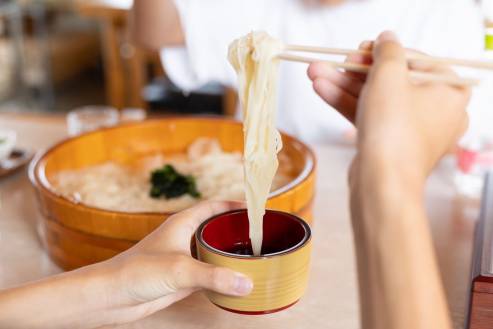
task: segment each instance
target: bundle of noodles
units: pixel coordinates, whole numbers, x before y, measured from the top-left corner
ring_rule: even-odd
[[[244,163],[245,193],[247,204],[249,223],[249,233],[254,255],[260,255],[263,236],[263,217],[265,213],[265,206],[272,183],[278,167],[277,154],[282,147],[280,135],[275,127],[277,106],[277,84],[279,61],[277,56],[283,48],[281,42],[271,37],[266,32],[252,32],[249,34],[236,40],[230,45],[228,59],[238,74],[239,90],[239,95],[243,110],[244,116],[243,128],[244,132]]]

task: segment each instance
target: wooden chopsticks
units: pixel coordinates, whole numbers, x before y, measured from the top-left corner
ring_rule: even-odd
[[[409,76],[413,79],[422,82],[437,82],[446,83],[455,86],[475,86],[479,84],[479,79],[462,78],[454,76],[449,76],[423,72],[411,71]],[[345,62],[340,62],[327,60],[323,60],[301,56],[288,54],[278,54],[279,59],[290,61],[306,63],[319,62],[324,62],[336,68],[340,68],[348,71],[362,73],[368,73],[371,66],[370,65]]]
[[[439,64],[468,67],[478,69],[484,69],[493,70],[493,62],[443,57],[435,57],[422,54],[412,53],[408,53],[407,56],[408,61],[425,62]],[[413,79],[422,82],[440,82],[450,84],[456,86],[474,86],[479,84],[479,80],[475,79],[452,76],[442,75],[434,73],[411,71],[409,76]],[[317,61],[324,62],[336,68],[340,68],[353,72],[366,73],[370,70],[370,65],[347,62],[340,62],[322,59],[324,60],[286,53],[281,53],[278,57],[283,60],[298,62],[309,63]],[[284,48],[287,51],[317,53],[335,55],[346,55],[357,54],[371,56],[371,51],[336,48],[317,47],[294,45],[288,45]]]
[[[462,59],[443,57],[438,57],[426,55],[425,54],[413,53],[408,52],[406,56],[408,60],[442,64],[448,65],[468,67],[472,68],[493,70],[493,62],[476,60]],[[310,46],[291,45],[287,45],[284,50],[291,51],[318,53],[337,55],[349,55],[353,54],[368,55],[372,55],[371,51],[339,48],[316,47]]]

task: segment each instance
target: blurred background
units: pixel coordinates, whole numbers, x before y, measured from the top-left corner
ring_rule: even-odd
[[[236,97],[234,91],[218,84],[209,84],[191,93],[183,93],[168,79],[160,61],[158,53],[136,47],[130,36],[128,14],[132,5],[132,0],[0,0],[0,111],[33,112],[67,112],[82,105],[95,104],[106,104],[121,110],[127,108],[141,108],[153,113],[165,112],[186,114],[205,113],[233,115],[236,108]],[[493,26],[493,5],[493,0],[480,0],[487,26]]]
[[[209,84],[192,93],[184,94],[168,80],[156,52],[140,49],[133,44],[129,32],[128,13],[132,4],[132,0],[20,0],[16,1],[0,0],[0,111],[19,112],[66,112],[83,105],[94,104],[106,104],[119,109],[138,108],[156,112],[191,114],[190,113],[233,114],[236,102],[234,92],[216,84]]]

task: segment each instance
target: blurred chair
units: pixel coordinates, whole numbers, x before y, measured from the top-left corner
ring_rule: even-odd
[[[100,61],[100,45],[94,24],[83,21],[74,13],[71,1],[65,0],[24,0],[20,1],[0,0],[0,59],[4,62],[0,67],[0,97],[4,100],[15,100],[30,104],[31,100],[35,108],[54,109],[57,86],[62,86],[68,81],[76,79],[83,72],[89,68],[96,67]],[[8,88],[11,92],[3,93]]]
[[[1,60],[0,75],[0,94],[2,98],[23,96],[24,86],[22,76],[24,65],[23,38],[22,23],[22,12],[18,2],[7,0],[0,0],[0,16],[2,19],[0,29],[2,33],[8,34],[10,38],[10,42],[0,42],[0,56]]]
[[[29,89],[39,90],[42,102],[48,108],[53,108],[55,101],[56,87],[61,86],[67,82],[76,79],[81,73],[90,68],[96,67],[100,61],[100,45],[96,28],[92,23],[80,19],[74,11],[72,1],[24,0],[23,11],[26,25],[25,29],[29,31],[29,36],[24,38],[25,61],[24,80]]]
[[[108,104],[116,108],[121,109],[127,107],[134,107],[145,108],[147,104],[143,99],[142,94],[143,88],[147,82],[146,65],[147,61],[145,52],[134,45],[130,37],[128,26],[128,12],[131,6],[131,1],[85,0],[74,0],[75,8],[80,15],[89,18],[97,20],[99,27],[101,42],[103,46],[103,66],[105,78],[106,99]]]
[[[135,45],[130,35],[128,14],[132,4],[132,0],[75,0],[76,8],[81,15],[96,19],[99,23],[103,46],[105,81],[107,103],[114,107],[121,109],[127,107],[149,108],[153,110],[164,110],[175,113],[211,113],[232,115],[236,106],[235,94],[222,86],[215,84],[210,84],[189,94],[185,94],[170,82],[163,69],[158,52],[142,49]]]
[[[39,52],[38,70],[30,68],[26,65],[24,66],[23,75],[23,80],[28,87],[37,87],[40,91],[41,102],[45,108],[53,108],[55,104],[55,99],[53,81],[52,76],[49,43],[46,18],[46,9],[44,3],[41,1],[33,1],[29,4],[24,6],[24,15],[32,19],[33,25],[32,23],[34,39],[26,40],[29,44],[25,48],[25,54],[33,54],[33,46],[38,48]]]

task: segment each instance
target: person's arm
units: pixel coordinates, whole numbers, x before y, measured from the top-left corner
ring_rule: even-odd
[[[149,49],[155,50],[159,50],[164,47],[175,46],[179,46],[184,44],[184,35],[178,12],[173,0],[135,0],[133,5],[132,16],[132,26],[134,37],[137,43]]]
[[[360,294],[362,328],[381,329],[450,329],[451,325],[448,309],[437,265],[423,202],[423,191],[426,178],[435,165],[464,131],[467,124],[467,116],[465,110],[470,90],[439,84],[417,84],[410,81],[404,50],[390,33],[385,33],[373,44],[373,64],[369,76],[339,72],[321,63],[312,64],[308,72],[316,92],[327,102],[353,122],[358,129],[357,153],[350,171],[351,214],[356,253]],[[436,68],[421,64],[414,68],[445,74],[454,74],[445,68]],[[351,61],[371,63],[371,59],[353,55]],[[362,48],[371,49],[372,43],[362,43]]]
[[[0,328],[20,329],[69,328],[96,328],[106,325],[126,323],[142,318],[166,307],[200,289],[207,289],[230,295],[239,296],[248,294],[252,288],[252,281],[244,276],[229,269],[217,267],[197,261],[190,256],[190,238],[201,222],[215,214],[242,207],[242,204],[226,202],[208,202],[186,210],[167,219],[164,224],[135,246],[123,253],[107,261],[0,292]]]
[[[358,269],[358,277],[361,299],[363,328],[396,329],[451,328],[448,310],[435,258],[433,246],[423,202],[423,190],[424,180],[406,171],[415,165],[411,162],[407,163],[408,168],[392,165],[384,152],[366,151],[360,155],[351,176],[351,210]]]
[[[110,315],[107,311],[107,294],[111,280],[111,271],[105,270],[99,266],[92,266],[83,269],[62,274],[15,288],[0,291],[0,327],[5,328],[95,328],[110,323],[109,319]]]

